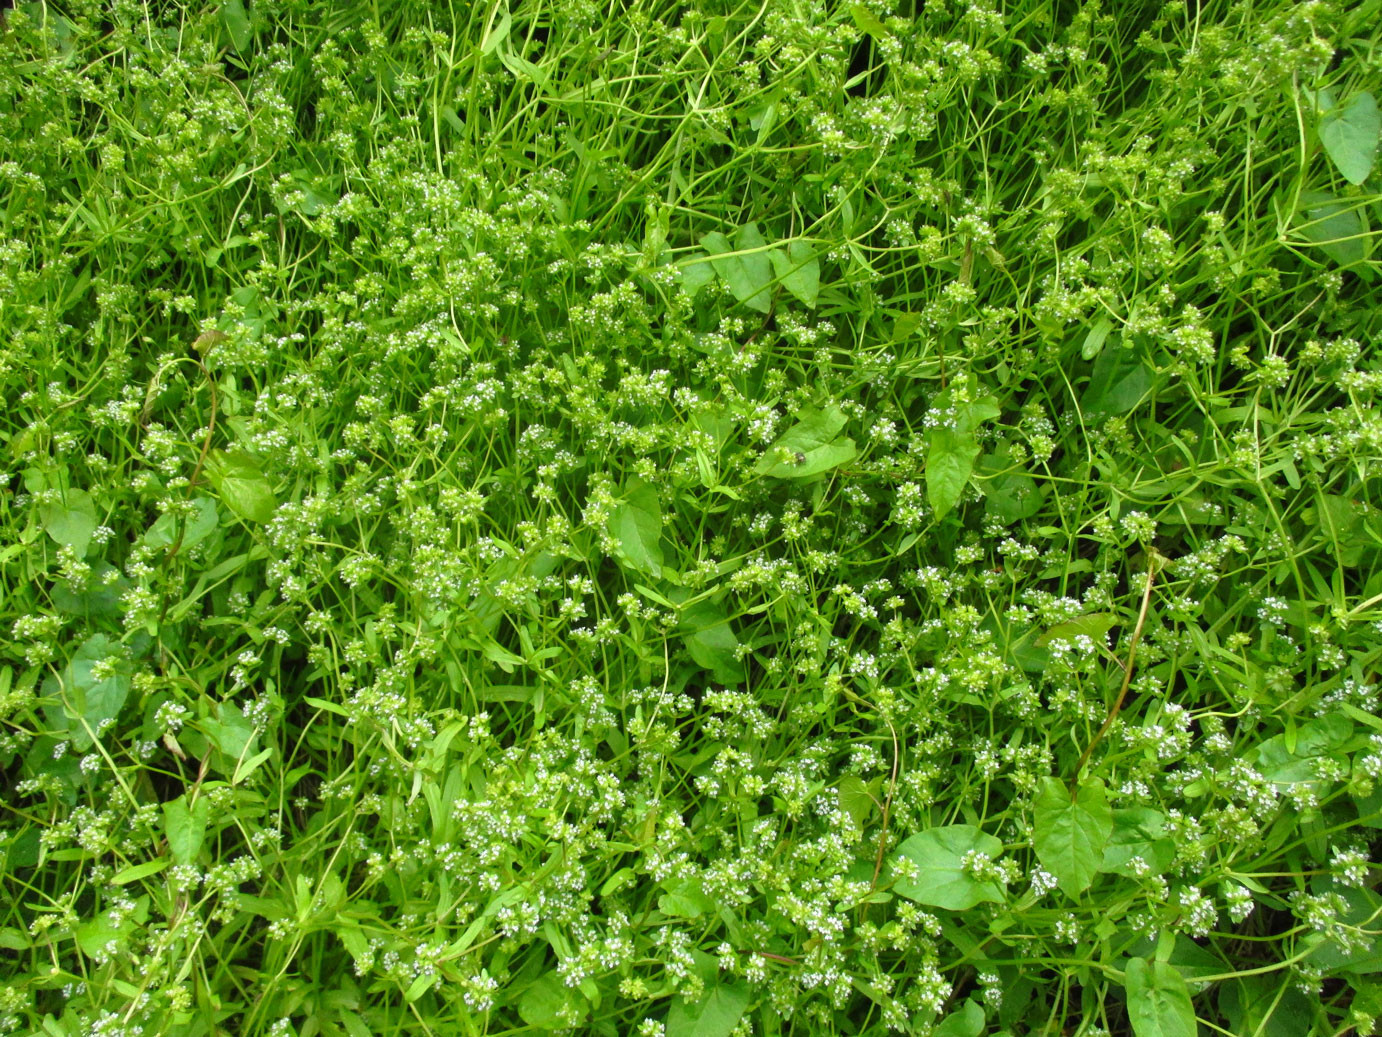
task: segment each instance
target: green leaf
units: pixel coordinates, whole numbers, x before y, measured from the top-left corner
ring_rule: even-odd
[[[851,816],[857,824],[862,826],[864,822],[876,808],[875,798],[870,794],[866,781],[855,775],[846,775],[837,785],[837,799],[840,809]]]
[[[1040,511],[1043,503],[1043,496],[1035,480],[1025,472],[1013,470],[1005,447],[979,458],[976,471],[981,480],[978,484],[985,497],[985,514],[1006,525],[1034,516]]]
[[[1331,259],[1340,266],[1347,266],[1364,261],[1368,254],[1367,242],[1358,203],[1342,200],[1323,192],[1310,191],[1302,195],[1306,220],[1296,228],[1307,241],[1317,246]]]
[[[984,1030],[985,1016],[983,1008],[972,999],[967,999],[957,1011],[951,1013],[931,1031],[931,1037],[980,1037]]]
[[[1135,1037],[1197,1037],[1198,1025],[1186,983],[1178,971],[1168,963],[1140,958],[1130,960],[1125,974],[1128,1014]]]
[[[728,1037],[738,1024],[749,1004],[750,994],[747,988],[739,984],[727,983],[715,979],[708,983],[702,997],[693,1003],[678,997],[673,1000],[666,1019],[666,1037]]]
[[[857,449],[852,439],[842,437],[821,446],[804,451],[795,452],[791,459],[775,463],[763,470],[762,474],[772,477],[802,479],[817,475],[853,460],[857,455]]]
[[[680,266],[681,282],[682,287],[693,298],[703,287],[714,279],[716,272],[708,256],[702,252],[697,252],[692,255],[689,260]]]
[[[1001,410],[992,396],[978,397],[978,381],[971,376],[965,397],[957,402],[949,390],[938,393],[930,409],[941,417],[929,431],[926,463],[926,477],[928,500],[939,520],[957,505],[973,472],[980,450],[977,439],[979,424],[999,417]]]
[[[1065,786],[1057,779],[1048,777],[1043,781],[1035,799],[1033,844],[1038,858],[1044,868],[1056,877],[1059,888],[1073,897],[1088,888],[1098,871],[1114,823],[1102,781],[1094,781],[1080,787],[1073,802]]]
[[[85,727],[78,723],[71,728],[73,748],[83,752],[93,744],[92,733],[98,733],[106,721],[117,719],[129,693],[131,684],[127,666],[118,659],[120,652],[119,644],[100,634],[92,636],[80,646],[63,673],[61,683],[66,692],[68,704],[63,708],[70,720],[85,720]],[[115,658],[113,671],[98,678],[97,667],[107,668],[110,658]]]
[[[771,307],[772,265],[765,248],[766,243],[754,222],[738,228],[733,246],[722,233],[713,232],[701,238],[701,244],[712,257],[712,264],[737,299],[754,309],[767,314]]]
[[[113,923],[110,912],[106,912],[77,926],[75,933],[76,943],[87,957],[102,959],[118,954],[123,947],[129,930],[133,928],[134,920],[126,916],[119,925]]]
[[[700,666],[710,671],[716,681],[725,684],[739,684],[745,679],[745,673],[742,663],[737,656],[738,641],[724,611],[713,602],[706,600],[692,605],[681,613],[678,629],[693,660]]]
[[[1174,842],[1165,836],[1165,815],[1150,807],[1137,806],[1112,810],[1113,828],[1102,854],[1099,871],[1137,878],[1137,872],[1130,863],[1136,858],[1141,858],[1154,874],[1161,874],[1169,867],[1175,852]]]
[[[1362,91],[1346,109],[1326,112],[1320,119],[1318,129],[1320,140],[1337,169],[1352,184],[1361,185],[1371,173],[1382,127],[1382,117],[1372,93]]]
[[[777,278],[788,291],[806,306],[814,309],[819,291],[820,264],[813,249],[804,242],[794,241],[786,245],[786,250],[774,249],[768,255]]]
[[[205,468],[208,477],[223,502],[236,514],[249,521],[264,523],[272,518],[278,502],[268,479],[254,458],[245,451],[228,452],[216,451],[208,458]]]
[[[1122,621],[1113,613],[1090,613],[1052,626],[1036,639],[1035,645],[1042,647],[1056,640],[1071,641],[1080,636],[1086,636],[1097,643],[1101,643],[1109,631]]]
[[[163,803],[164,827],[170,854],[175,864],[186,865],[195,863],[203,844],[209,812],[209,801],[204,797],[199,797],[194,805],[189,807],[187,795],[183,794],[176,799]]]
[[[181,548],[188,548],[198,543],[214,532],[219,523],[219,514],[214,501],[208,497],[196,497],[193,502],[194,513],[185,520],[181,542]],[[178,529],[183,520],[171,513],[165,513],[158,518],[145,533],[143,539],[147,546],[155,548],[169,547],[178,540]]]
[[[832,404],[824,408],[808,406],[797,411],[797,422],[775,441],[754,467],[755,474],[763,475],[784,465],[778,459],[779,453],[785,450],[793,454],[805,454],[832,443],[847,422],[847,417],[840,408]]]
[[[589,1015],[589,1003],[579,991],[566,986],[555,971],[544,974],[527,987],[519,999],[518,1012],[523,1021],[532,1026],[546,1030],[560,1030],[580,1024]]]
[[[224,0],[220,9],[220,16],[235,48],[242,55],[248,54],[252,46],[253,38],[249,17],[242,0]]]
[[[90,494],[83,490],[66,490],[59,500],[40,506],[39,513],[44,529],[59,545],[71,548],[79,558],[84,557],[98,523],[96,508]]]
[[[1135,408],[1153,384],[1153,373],[1132,350],[1124,348],[1102,350],[1096,359],[1089,383],[1080,399],[1080,407],[1087,413],[1123,414]]]
[[[976,851],[995,859],[1002,851],[1002,841],[971,825],[962,824],[935,828],[911,836],[900,845],[894,858],[906,858],[917,867],[916,879],[898,879],[892,890],[899,895],[922,904],[950,910],[968,910],[982,902],[1002,902],[1005,894],[996,882],[976,880],[963,869],[965,854]]]
[[[861,3],[852,3],[849,9],[852,18],[859,29],[877,39],[888,39],[890,35],[885,25],[868,7]]]
[[[957,505],[973,472],[975,461],[981,450],[973,435],[966,435],[943,426],[930,430],[925,472],[928,500],[938,519],[942,518]]]
[[[618,543],[621,562],[631,569],[647,573],[655,578],[661,575],[664,556],[660,545],[662,518],[659,496],[656,488],[640,479],[634,479],[626,489],[623,501],[612,510],[608,520],[608,532]]]

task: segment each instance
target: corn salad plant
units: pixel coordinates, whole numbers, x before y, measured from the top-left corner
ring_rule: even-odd
[[[1382,714],[1382,315],[1378,312],[1382,17],[1380,0],[700,0],[389,2],[67,0],[0,11],[0,1032],[72,1037],[584,1034],[689,1037],[910,1034],[919,1037],[1298,1037],[1371,1033],[1382,1008]]]

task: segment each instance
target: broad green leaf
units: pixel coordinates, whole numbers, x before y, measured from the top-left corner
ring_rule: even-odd
[[[1071,641],[1080,636],[1086,636],[1097,643],[1101,643],[1109,631],[1122,621],[1113,613],[1089,613],[1052,626],[1037,638],[1035,644],[1040,647],[1057,640]]]
[[[518,1011],[521,1018],[531,1026],[546,1030],[556,1030],[568,1028],[579,1024],[589,1015],[589,1003],[579,991],[566,986],[555,971],[542,975],[527,988],[519,998]]]
[[[775,463],[763,470],[762,474],[772,477],[801,479],[817,475],[851,461],[857,456],[857,449],[852,439],[841,437],[824,445],[795,453],[792,459]]]
[[[1326,112],[1319,121],[1318,131],[1321,142],[1339,172],[1352,184],[1360,185],[1368,178],[1372,169],[1382,128],[1382,117],[1372,93],[1362,92],[1356,96],[1347,108]]]
[[[766,243],[754,222],[739,227],[732,245],[723,233],[713,232],[701,238],[701,244],[712,257],[714,268],[738,300],[763,313],[767,313],[771,307],[772,265],[765,248]]]
[[[1041,865],[1056,877],[1059,888],[1072,897],[1087,889],[1098,871],[1114,823],[1102,781],[1094,781],[1080,787],[1073,802],[1067,789],[1058,779],[1048,777],[1043,781],[1035,799],[1033,845]]]
[[[118,717],[129,693],[131,684],[127,666],[119,659],[120,645],[103,635],[97,633],[80,646],[63,672],[61,683],[68,701],[63,710],[71,721],[85,721],[85,726],[76,722],[70,727],[73,747],[79,751],[89,749],[93,743],[92,733],[99,733],[105,723]],[[102,677],[97,673],[107,669],[111,670]]]
[[[278,503],[269,480],[253,457],[239,450],[230,452],[216,451],[208,458],[205,469],[208,478],[227,507],[246,520],[263,523],[271,520]]]
[[[745,679],[745,673],[742,663],[737,656],[738,641],[727,617],[721,607],[706,599],[693,605],[681,613],[678,630],[693,660],[700,666],[710,671],[716,681],[725,684],[739,684]]]
[[[256,751],[258,738],[254,727],[234,703],[220,703],[217,720],[204,720],[201,725],[212,744],[222,755],[216,762],[217,769],[228,776],[233,775],[243,760],[252,757]]]
[[[1305,220],[1297,225],[1298,232],[1309,242],[1317,246],[1339,266],[1348,266],[1366,260],[1368,253],[1366,237],[1360,211],[1360,203],[1339,199],[1323,192],[1312,191],[1303,193],[1301,200],[1305,207]]]
[[[183,524],[181,548],[190,548],[214,532],[219,522],[219,514],[214,501],[208,497],[198,497],[193,500],[194,513],[184,520],[171,513],[162,514],[150,527],[142,538],[147,546],[157,548],[168,547],[177,542],[179,525]]]
[[[1275,735],[1247,751],[1244,760],[1283,792],[1291,786],[1319,781],[1319,760],[1342,756],[1355,734],[1354,724],[1342,713],[1330,713],[1305,724],[1296,731],[1292,746],[1285,734]]]
[[[1043,503],[1043,496],[1035,480],[1024,472],[1015,470],[1005,451],[986,455],[979,459],[976,470],[981,479],[978,484],[985,497],[985,514],[1005,525],[1033,516],[1039,512]]]
[[[111,912],[105,912],[77,926],[75,933],[76,942],[85,955],[92,958],[103,959],[114,956],[123,948],[128,932],[133,926],[133,919],[126,918],[118,925],[112,921]]]
[[[1141,401],[1153,384],[1153,372],[1130,350],[1125,348],[1103,349],[1096,359],[1089,383],[1081,397],[1080,406],[1087,413],[1121,414],[1130,411]]]
[[[709,982],[701,998],[693,1003],[679,997],[674,998],[666,1019],[666,1037],[728,1037],[738,1024],[749,1004],[750,994],[747,988],[739,984],[722,982],[717,978]]]
[[[931,1037],[980,1037],[984,1030],[985,1016],[983,1008],[972,999],[967,999],[959,1009],[949,1014],[931,1032]]]
[[[1002,902],[1004,895],[999,885],[991,881],[978,881],[964,870],[963,862],[966,854],[977,851],[995,860],[1002,851],[1002,841],[971,825],[962,824],[935,828],[911,836],[900,845],[894,858],[906,858],[917,867],[916,879],[898,879],[892,890],[899,895],[922,904],[950,910],[967,910],[982,902]]]
[[[204,797],[199,797],[194,805],[189,806],[187,795],[183,794],[176,799],[163,803],[164,827],[170,854],[175,864],[183,865],[194,864],[203,844],[209,812],[209,801]]]
[[[1140,857],[1155,875],[1164,872],[1174,858],[1175,844],[1165,836],[1165,815],[1151,807],[1133,807],[1112,809],[1113,827],[1102,854],[1098,871],[1136,877],[1137,871],[1130,862]]]
[[[1198,1024],[1185,980],[1172,965],[1152,959],[1134,958],[1129,963],[1125,973],[1128,1014],[1135,1037],[1198,1037]]]
[[[89,493],[83,490],[70,489],[62,493],[60,500],[40,506],[39,513],[44,529],[59,545],[71,548],[79,558],[85,556],[98,522],[95,504]]]
[[[847,423],[847,417],[839,407],[831,405],[824,408],[805,407],[798,411],[796,423],[774,442],[754,467],[754,473],[761,475],[768,474],[776,468],[792,468],[797,459],[793,457],[792,462],[779,462],[779,455],[783,450],[795,455],[809,453],[834,442],[854,444],[846,439],[837,440],[837,435]]]
[[[852,18],[859,29],[877,39],[888,39],[890,35],[884,23],[865,5],[861,3],[852,3],[849,9]]]
[[[693,254],[690,260],[680,266],[681,283],[683,288],[693,298],[704,286],[712,281],[717,274],[709,258],[705,253],[698,252]]]
[[[947,390],[939,393],[930,408],[943,417],[929,432],[926,465],[927,499],[939,520],[957,505],[974,471],[975,462],[980,452],[977,437],[978,425],[998,417],[1002,413],[993,396],[978,397],[978,381],[971,375],[967,391],[961,401],[955,401],[953,392]]]
[[[618,542],[621,559],[629,568],[647,573],[657,579],[661,574],[664,556],[660,545],[662,518],[659,496],[656,487],[636,478],[626,488],[623,501],[612,510],[608,520],[608,532]]]
[[[861,826],[872,814],[876,808],[874,797],[870,794],[867,783],[861,778],[855,775],[846,775],[837,785],[837,798],[840,809],[851,816]]]
[[[815,307],[819,289],[820,264],[813,249],[803,241],[792,241],[783,249],[772,249],[769,255],[775,274],[783,286],[807,307]]]
[[[956,506],[973,472],[975,461],[981,450],[974,437],[943,427],[932,429],[929,439],[925,470],[928,500],[938,519],[942,518]]]
[[[253,39],[249,17],[242,0],[223,0],[220,10],[221,18],[235,48],[242,55],[247,55],[253,45]]]

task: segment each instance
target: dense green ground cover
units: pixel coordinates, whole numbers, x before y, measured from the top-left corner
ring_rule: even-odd
[[[1382,3],[899,0],[350,2],[20,3],[0,38],[0,970],[0,1031],[62,1035],[608,1034],[1252,1035],[1365,1034],[1382,1008],[1382,902],[1371,857],[1382,825],[1382,567],[1377,136]]]

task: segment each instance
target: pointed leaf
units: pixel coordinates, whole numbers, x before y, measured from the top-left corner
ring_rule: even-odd
[[[1365,260],[1368,254],[1367,239],[1357,203],[1336,198],[1326,193],[1312,191],[1303,193],[1301,200],[1305,207],[1305,220],[1296,228],[1306,240],[1316,245],[1339,266],[1348,266]]]
[[[733,244],[721,233],[713,232],[701,238],[701,244],[712,257],[712,264],[736,298],[752,308],[764,313],[771,309],[772,265],[764,248],[766,244],[755,223],[749,223],[738,230]]]
[[[794,241],[786,245],[786,249],[773,249],[768,255],[778,280],[791,294],[808,307],[815,307],[819,289],[820,264],[813,249],[804,242]]]
[[[722,982],[717,979],[708,984],[701,998],[693,1003],[678,997],[673,1000],[666,1019],[666,1037],[729,1037],[739,1023],[750,1001],[749,989],[739,984]]]
[[[933,428],[929,439],[925,471],[928,500],[939,520],[956,506],[973,472],[980,448],[971,435],[965,435],[948,428]]]
[[[170,855],[176,865],[194,864],[203,844],[209,812],[209,801],[203,797],[199,797],[196,803],[189,807],[187,795],[183,795],[163,804],[165,835],[168,841]]]
[[[995,859],[1002,851],[1002,842],[974,826],[961,824],[931,829],[911,836],[900,845],[894,858],[905,858],[915,865],[917,872],[915,879],[898,879],[893,888],[894,893],[921,904],[952,910],[967,910],[982,902],[1002,902],[1003,890],[994,882],[977,880],[964,870],[964,856],[974,850]]]
[[[1346,180],[1355,185],[1361,185],[1371,173],[1382,128],[1382,117],[1372,93],[1362,92],[1344,109],[1327,112],[1319,121],[1318,131],[1321,142],[1336,167]]]
[[[608,522],[609,533],[618,543],[622,562],[634,570],[644,572],[656,578],[661,575],[664,556],[660,544],[662,521],[659,496],[655,487],[641,480],[633,480],[626,490],[623,501],[612,510]]]
[[[799,479],[817,475],[853,460],[858,453],[852,438],[842,437],[826,444],[803,451],[797,451],[790,460],[776,462],[763,470],[762,474],[773,477]]]
[[[768,474],[771,470],[780,466],[779,453],[783,450],[796,454],[804,454],[831,443],[847,422],[847,417],[839,407],[831,405],[822,409],[808,406],[797,412],[797,422],[775,441],[755,466],[755,474]]]
[[[724,684],[739,684],[744,680],[745,672],[737,653],[739,644],[728,619],[721,607],[707,600],[696,603],[682,612],[678,629],[692,658],[697,664],[710,671],[716,680]]]
[[[1137,958],[1130,961],[1125,973],[1128,1014],[1135,1037],[1197,1037],[1198,1025],[1186,983],[1175,967],[1165,962]]]
[[[230,509],[246,520],[263,523],[271,520],[278,503],[270,483],[255,458],[242,450],[229,452],[216,451],[207,461],[205,472],[221,499]]]
[[[1098,871],[1113,825],[1112,814],[1102,782],[1094,781],[1080,788],[1073,803],[1065,786],[1054,777],[1043,780],[1035,800],[1033,844],[1038,858],[1044,868],[1056,877],[1059,888],[1073,897],[1088,888]]]
[[[707,284],[715,278],[716,272],[708,256],[702,252],[696,252],[684,263],[680,266],[681,282],[683,288],[692,298]]]

